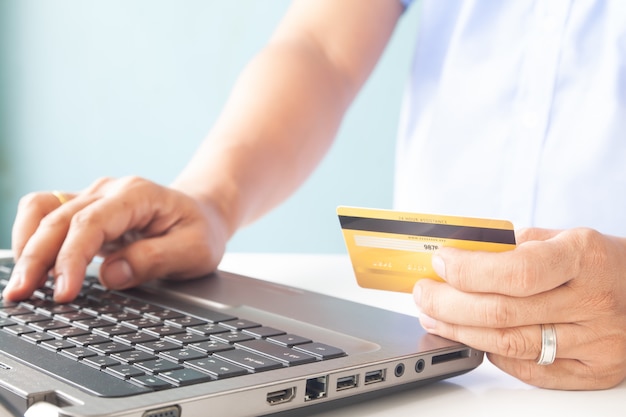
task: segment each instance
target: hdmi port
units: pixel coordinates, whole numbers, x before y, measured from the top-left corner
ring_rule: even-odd
[[[268,403],[271,405],[275,405],[288,402],[292,400],[295,396],[295,387],[279,390],[268,393],[266,398]]]

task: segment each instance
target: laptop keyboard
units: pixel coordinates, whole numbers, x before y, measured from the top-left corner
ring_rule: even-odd
[[[6,354],[95,395],[106,397],[120,397],[234,377],[345,356],[345,352],[339,348],[313,341],[302,335],[291,334],[250,320],[207,309],[203,315],[189,315],[182,311],[147,302],[123,292],[105,290],[96,278],[87,276],[82,291],[75,301],[67,304],[55,304],[52,299],[53,290],[51,280],[29,299],[18,303],[0,301],[0,351]],[[12,264],[0,264],[0,292],[6,285],[11,273]]]

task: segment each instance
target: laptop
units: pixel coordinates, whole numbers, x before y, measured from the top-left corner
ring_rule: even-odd
[[[155,281],[127,291],[108,291],[97,282],[92,264],[80,295],[73,303],[57,304],[51,301],[52,285],[44,286],[28,300],[18,303],[0,302],[0,402],[17,417],[44,404],[56,416],[88,417],[103,416],[128,417],[194,417],[210,414],[234,417],[273,415],[303,415],[452,377],[472,370],[483,361],[483,352],[424,332],[417,318],[337,298],[222,271],[191,281]],[[0,287],[5,286],[11,272],[12,259],[0,259]]]

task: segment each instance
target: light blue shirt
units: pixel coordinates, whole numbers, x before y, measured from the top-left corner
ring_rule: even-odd
[[[517,227],[534,226],[551,228],[592,227],[605,233],[626,236],[626,1],[518,0],[511,1],[423,0],[413,7],[422,7],[415,54],[400,121],[394,207],[404,210],[511,219]]]

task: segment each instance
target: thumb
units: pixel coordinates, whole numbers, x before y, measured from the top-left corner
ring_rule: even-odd
[[[137,241],[106,256],[100,268],[100,280],[105,287],[119,290],[134,287],[152,279],[163,278],[193,278],[208,274],[216,269],[223,252],[213,253],[208,246],[201,243],[195,245],[172,245],[171,239],[163,237],[155,237]]]

